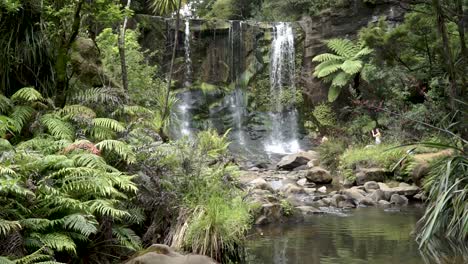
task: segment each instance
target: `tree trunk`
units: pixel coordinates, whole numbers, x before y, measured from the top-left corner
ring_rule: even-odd
[[[461,50],[461,63],[462,73],[466,73],[468,58],[468,52],[465,39],[465,15],[463,9],[463,0],[455,0],[456,9],[457,17],[457,25]],[[462,74],[462,87],[466,87],[466,79],[465,74]],[[463,90],[462,88],[461,94],[463,97]]]
[[[168,105],[169,101],[172,79],[174,64],[176,53],[178,41],[178,34],[180,23],[180,12],[182,0],[179,0],[178,3],[176,15],[176,20],[175,35],[171,61],[170,68],[168,76],[167,84],[167,88],[165,98],[164,110],[163,112],[162,119],[163,123],[168,116],[170,110]]]
[[[452,110],[456,111],[456,103],[455,99],[459,96],[456,81],[456,76],[454,62],[453,58],[446,26],[445,21],[443,10],[441,5],[440,0],[432,0],[433,5],[437,19],[437,25],[439,33],[442,37],[443,49],[443,54],[450,81],[450,96],[451,106]]]
[[[125,52],[125,34],[128,21],[128,19],[127,14],[124,19],[122,27],[119,30],[118,47],[120,59],[121,66],[122,84],[124,89],[125,97],[126,102],[128,98],[128,77],[126,61]],[[130,8],[131,2],[131,0],[127,0],[126,10]]]
[[[61,46],[58,48],[57,57],[55,61],[55,69],[57,77],[56,80],[56,84],[55,107],[61,107],[65,106],[67,98],[68,86],[68,76],[67,69],[69,57],[68,56],[69,51],[73,43],[76,39],[78,35],[81,23],[81,11],[84,0],[78,2],[75,12],[71,32],[72,32],[69,38],[61,43]]]

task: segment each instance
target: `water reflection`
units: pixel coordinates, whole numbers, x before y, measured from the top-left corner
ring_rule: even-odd
[[[415,224],[422,214],[422,209],[410,207],[399,212],[386,212],[377,208],[359,208],[353,211],[349,217],[339,217],[331,215],[311,216],[304,224],[276,225],[256,230],[248,244],[247,253],[247,263],[264,264],[324,264],[347,263],[352,264],[356,263],[403,264],[413,264],[426,263],[420,253],[417,244],[411,234]],[[464,263],[458,261],[449,263]]]

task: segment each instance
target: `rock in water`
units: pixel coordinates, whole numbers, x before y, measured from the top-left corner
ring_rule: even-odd
[[[364,168],[359,170],[356,174],[356,182],[358,185],[362,185],[366,182],[371,181],[381,182],[384,181],[386,173],[384,169],[378,168]]]
[[[183,255],[176,252],[171,248],[165,245],[158,244],[154,244],[147,249],[140,255],[129,260],[124,264],[216,264],[217,262],[210,258],[205,256],[199,255]]]
[[[398,206],[406,205],[408,204],[408,200],[405,196],[401,195],[395,193],[395,194],[392,195],[390,199],[390,202],[393,204],[400,205]]]
[[[325,186],[321,186],[323,187],[318,188],[318,191],[322,193],[326,193],[326,189],[327,190]]]
[[[331,183],[333,179],[329,172],[326,170],[320,167],[314,167],[308,171],[306,177],[308,180],[317,184],[327,184]]]
[[[375,190],[380,189],[380,188],[377,182],[373,181],[369,181],[364,184],[364,189],[365,187],[366,192],[370,193]]]

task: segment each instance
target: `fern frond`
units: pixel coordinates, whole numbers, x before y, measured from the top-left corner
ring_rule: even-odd
[[[332,81],[332,86],[337,86],[341,87],[345,86],[351,79],[353,77],[345,72],[338,72],[340,73],[336,74]]]
[[[353,75],[361,71],[361,70],[363,66],[361,61],[346,60],[341,66],[341,69],[348,74]]]
[[[111,104],[115,105],[120,103],[119,97],[115,94],[115,90],[114,90],[110,88],[92,88],[90,89],[82,90],[75,94],[71,96],[71,100],[74,102],[81,103],[92,103]]]
[[[121,141],[115,140],[104,140],[95,145],[97,148],[101,150],[109,151],[114,152],[118,155],[124,160],[128,163],[132,163],[136,161],[136,157],[130,146],[125,143]]]
[[[312,61],[317,62],[322,62],[334,60],[336,61],[343,60],[344,58],[344,57],[329,53],[325,53],[318,55],[313,58]]]
[[[46,229],[52,226],[53,224],[51,220],[43,218],[26,218],[28,219],[23,219],[19,221],[21,225],[22,226],[27,229],[38,231],[41,231]]]
[[[81,118],[84,119],[92,119],[96,117],[96,113],[90,108],[83,105],[76,104],[74,105],[67,105],[62,109],[58,113],[62,116],[69,116],[73,119]]]
[[[103,199],[95,199],[97,200],[92,200],[85,202],[90,208],[92,213],[97,213],[103,216],[110,216],[114,218],[122,218],[128,216],[129,214],[127,211],[121,210],[115,208],[115,204],[117,203],[117,200]]]
[[[6,114],[11,108],[12,108],[13,104],[10,99],[9,99],[5,96],[2,94],[0,94],[0,113]]]
[[[5,220],[0,218],[0,237],[3,237],[14,231],[19,230],[22,228],[21,224],[17,221],[13,221]]]
[[[94,234],[98,231],[97,227],[98,223],[94,217],[90,215],[73,214],[65,217],[64,216],[63,226],[68,229],[79,233],[87,237],[88,237],[92,234]]]
[[[327,41],[326,42],[328,48],[329,48],[337,54],[343,57],[348,58],[352,58],[355,54],[359,52],[359,50],[353,42],[347,39],[332,39]]]
[[[55,264],[59,262],[57,262],[53,261],[53,257],[47,254],[43,254],[47,252],[45,252],[45,247],[41,247],[41,248],[31,254],[28,255],[18,259],[14,259],[13,263],[18,264],[34,264],[51,262]]]
[[[15,264],[15,263],[14,261],[9,259],[6,257],[0,256],[0,264]]]
[[[74,161],[74,165],[77,167],[85,167],[97,169],[103,169],[109,171],[116,171],[116,169],[107,164],[103,158],[97,155],[96,155],[89,153],[81,153],[73,156],[72,159]]]
[[[6,134],[7,133],[15,134],[20,132],[22,128],[21,124],[16,120],[12,118],[5,116],[0,116],[0,136],[2,136]]]
[[[329,89],[328,98],[329,102],[334,102],[338,97],[341,92],[342,87],[338,86],[331,86]]]
[[[26,87],[20,89],[11,96],[11,99],[14,101],[22,101],[29,102],[40,101],[44,100],[44,99],[40,93],[32,87]]]
[[[15,106],[13,109],[13,111],[10,116],[12,119],[16,120],[21,127],[23,127],[30,118],[31,118],[34,111],[34,110],[32,107],[28,106]]]
[[[72,239],[68,236],[64,234],[60,233],[50,233],[44,234],[36,233],[32,233],[30,237],[38,239],[43,245],[57,251],[66,251],[74,253],[76,253],[76,245]]]
[[[315,73],[318,78],[322,78],[327,76],[338,71],[341,67],[341,63],[334,63],[336,64],[332,64],[325,66],[319,67],[321,65],[317,66]],[[318,67],[318,71],[317,70]]]
[[[121,132],[125,131],[125,127],[119,122],[116,120],[108,118],[96,118],[92,120],[94,126],[99,126],[110,129],[116,132]]]
[[[50,134],[59,139],[72,140],[74,139],[74,130],[73,126],[69,123],[61,119],[57,116],[53,114],[46,114],[41,117],[41,122],[48,130]]]
[[[91,137],[96,141],[100,141],[105,140],[112,139],[116,138],[116,132],[111,129],[99,126],[94,126],[87,131],[87,134]]]
[[[111,116],[121,116],[125,115],[134,116],[149,116],[154,114],[154,112],[149,109],[142,106],[136,105],[130,105],[132,106],[127,105],[123,105],[123,106],[119,108],[111,114],[113,115]]]
[[[117,239],[119,243],[127,248],[132,250],[137,251],[141,249],[141,241],[140,237],[137,236],[134,231],[128,228],[120,227],[121,226],[116,226],[112,228],[112,232],[113,234]]]
[[[14,148],[8,140],[1,138],[0,139],[0,153],[3,153],[9,151],[14,150]],[[1,171],[0,173],[1,175]]]

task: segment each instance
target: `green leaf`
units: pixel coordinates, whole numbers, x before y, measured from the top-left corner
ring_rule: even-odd
[[[348,74],[345,72],[341,72],[337,74],[336,74],[332,81],[332,86],[336,86],[341,87],[345,86],[350,80],[352,76]]]
[[[334,102],[338,97],[341,91],[342,87],[338,86],[331,86],[329,90],[328,97],[328,101],[330,102]]]
[[[11,96],[11,99],[14,101],[24,101],[29,102],[40,101],[44,100],[44,99],[40,93],[32,87],[26,87],[19,90]]]
[[[322,78],[327,76],[331,74],[336,72],[337,71],[341,68],[341,63],[338,63],[334,64],[328,65],[324,67],[319,67],[320,65],[318,66],[319,68],[319,70],[316,69],[315,73],[318,78]]]
[[[353,75],[357,73],[361,70],[363,66],[361,61],[346,60],[341,66],[341,69],[348,74]]]
[[[328,53],[324,53],[319,55],[318,55],[313,58],[312,61],[317,62],[322,62],[334,60],[336,61],[343,60],[345,59],[341,56],[336,55],[334,54]]]

